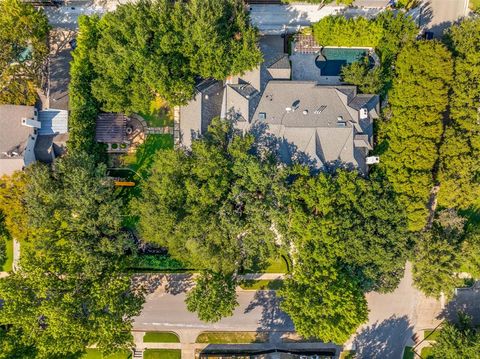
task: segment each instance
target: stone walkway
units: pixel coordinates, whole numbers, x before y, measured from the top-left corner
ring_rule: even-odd
[[[146,134],[173,134],[173,127],[168,127],[168,126],[166,127],[147,127],[146,130]]]

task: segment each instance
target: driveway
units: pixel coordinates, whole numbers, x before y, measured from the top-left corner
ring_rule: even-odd
[[[401,281],[398,287],[394,292],[385,294],[373,292],[366,295],[370,311],[368,322],[363,325],[358,329],[356,334],[346,343],[345,348],[355,348],[358,358],[379,359],[400,359],[402,356],[403,349],[413,334],[417,323],[421,293],[412,286],[411,263],[407,262],[404,276]],[[439,305],[435,312],[436,314],[439,309]]]
[[[468,15],[469,11],[468,6],[469,0],[427,0],[422,7],[422,16],[421,25],[430,31],[434,33],[435,37],[441,37],[445,29],[451,26],[455,22]]]

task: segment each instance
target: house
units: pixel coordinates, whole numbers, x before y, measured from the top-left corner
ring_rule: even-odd
[[[5,105],[0,105],[0,176],[6,175],[10,175],[17,170],[21,170],[38,160],[43,162],[50,163],[57,156],[61,155],[65,150],[65,145],[67,137],[68,123],[68,113],[65,111],[55,110],[39,111],[33,106]]]
[[[284,53],[283,39],[278,36],[264,36],[260,43],[264,56],[264,62],[257,68],[242,75],[229,77],[224,83],[212,80],[205,81],[211,85],[200,88],[191,102],[180,109],[181,144],[189,149],[192,139],[204,135],[213,117],[220,115],[234,122],[236,129],[254,134],[259,145],[266,146],[275,151],[280,161],[285,163],[300,162],[320,170],[341,166],[356,168],[363,173],[368,172],[367,159],[369,151],[373,149],[373,121],[379,117],[379,96],[374,94],[358,94],[356,86],[338,85],[320,85],[316,78],[302,81],[293,81],[291,63],[288,55]],[[206,111],[207,104],[215,98],[215,112]],[[217,108],[220,97],[222,101],[221,108]]]
[[[213,118],[221,116],[223,98],[224,96],[224,82],[211,79],[206,80],[198,80],[195,89],[195,93],[193,99],[185,106],[180,107],[179,115],[180,129],[180,142],[185,146],[190,148],[192,139],[204,134],[207,130],[208,126]]]

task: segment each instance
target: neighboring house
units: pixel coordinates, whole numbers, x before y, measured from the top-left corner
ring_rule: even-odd
[[[50,163],[56,156],[60,155],[64,152],[64,148],[68,124],[68,115],[66,111],[52,110],[38,112],[36,108],[32,106],[0,105],[0,176],[5,175],[11,175],[14,171],[21,170],[38,160],[43,162]]]
[[[315,81],[291,81],[292,72],[288,55],[283,52],[283,39],[275,36],[266,36],[260,43],[264,56],[264,63],[258,68],[243,75],[228,78],[222,88],[222,82],[209,80],[208,83],[215,83],[215,88],[207,87],[197,93],[194,99],[186,106],[180,109],[181,144],[189,149],[192,139],[204,134],[213,117],[220,115],[235,122],[236,128],[245,132],[249,131],[255,135],[259,144],[275,150],[280,160],[285,163],[296,161],[307,164],[316,169],[326,169],[331,166],[355,167],[365,174],[368,170],[367,163],[368,152],[373,149],[373,121],[379,116],[379,95],[358,94],[355,86],[337,85],[320,85]],[[223,100],[221,108],[213,112],[206,111],[206,103],[211,100],[213,93]]]
[[[221,115],[224,92],[224,86],[223,82],[210,79],[208,80],[199,80],[195,88],[195,94],[192,100],[185,106],[180,107],[179,115],[180,127],[180,141],[185,147],[190,147],[193,139],[205,133],[212,119]]]

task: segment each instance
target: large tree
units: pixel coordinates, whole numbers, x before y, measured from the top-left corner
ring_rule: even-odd
[[[423,232],[419,237],[418,243],[415,249],[415,259],[413,269],[413,277],[415,285],[427,295],[431,296],[438,297],[443,293],[448,296],[453,295],[453,289],[459,285],[460,280],[457,276],[461,265],[461,253],[462,243],[465,233],[465,219],[452,210],[444,210],[439,212],[433,223],[432,228],[428,231]]]
[[[480,115],[479,111],[480,87],[480,18],[463,21],[459,24],[452,27],[449,32],[448,37],[450,45],[454,54],[455,64],[455,70],[452,85],[453,92],[450,97],[450,113],[451,121],[446,129],[444,141],[441,148],[441,162],[439,179],[441,184],[439,196],[439,204],[448,207],[466,208],[480,205]]]
[[[0,103],[5,103],[23,105],[34,105],[37,98],[36,90],[40,83],[41,72],[48,54],[47,38],[49,30],[48,20],[42,9],[36,9],[30,4],[17,0],[0,0]]]
[[[163,0],[143,0],[137,3],[119,6],[116,11],[106,14],[99,23],[100,35],[93,62],[98,78],[93,81],[93,93],[102,103],[104,110],[119,112],[146,112],[155,96],[160,96],[173,105],[183,104],[193,96],[195,82],[198,77],[224,79],[230,75],[238,74],[256,67],[261,62],[261,54],[256,44],[257,32],[249,24],[242,0],[194,0],[186,2]]]
[[[131,328],[133,316],[138,314],[141,307],[142,297],[131,290],[130,278],[123,274],[124,254],[133,251],[132,244],[120,230],[121,218],[121,202],[115,198],[112,183],[106,179],[104,166],[97,167],[91,157],[81,154],[73,154],[54,163],[53,171],[42,165],[36,165],[30,169],[24,196],[25,201],[22,216],[28,218],[28,231],[22,243],[22,252],[19,270],[0,281],[0,293],[3,303],[0,313],[0,324],[8,326],[7,340],[12,334],[21,348],[34,348],[39,358],[65,357],[83,352],[86,347],[94,344],[106,352],[128,346],[131,342]]]
[[[451,54],[445,46],[435,41],[420,41],[403,47],[395,64],[395,77],[389,99],[390,107],[384,120],[380,125],[380,143],[379,148],[384,149],[381,154],[381,165],[397,193],[402,204],[406,207],[409,220],[409,229],[414,230],[420,230],[426,225],[428,212],[427,205],[430,193],[434,183],[433,175],[438,158],[438,147],[440,143],[443,131],[443,121],[448,102],[448,94],[452,77],[452,63]]]
[[[140,232],[146,240],[168,248],[171,255],[194,268],[207,269],[220,274],[235,274],[241,269],[265,266],[269,258],[276,250],[276,233],[271,229],[280,206],[277,200],[277,192],[281,191],[283,177],[273,161],[268,158],[262,159],[254,154],[254,138],[250,135],[243,135],[235,132],[231,123],[216,118],[210,127],[207,137],[193,142],[191,151],[187,152],[181,149],[164,151],[160,153],[153,164],[151,177],[142,185],[142,196],[138,201],[134,201],[133,206],[140,217]]]
[[[458,323],[447,322],[446,324],[441,327],[439,334],[433,345],[429,358],[436,359],[444,359],[477,358],[480,351],[480,332],[478,332],[472,324],[471,319],[460,313]]]
[[[404,213],[388,183],[381,178],[374,176],[370,179],[364,179],[355,172],[348,172],[342,170],[333,175],[324,173],[313,177],[306,171],[298,177],[289,190],[290,197],[289,210],[284,223],[286,236],[291,243],[294,262],[293,276],[286,283],[285,290],[281,293],[285,301],[282,307],[292,318],[299,333],[306,337],[314,336],[324,341],[332,341],[340,343],[347,339],[367,317],[366,303],[363,293],[370,290],[391,291],[396,287],[402,277],[408,248],[408,239],[406,218]]]

